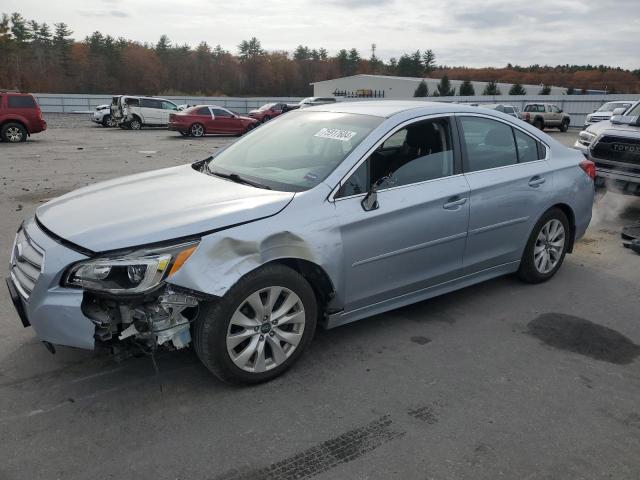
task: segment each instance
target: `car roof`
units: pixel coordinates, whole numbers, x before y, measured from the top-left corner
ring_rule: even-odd
[[[420,110],[424,114],[431,114],[457,112],[463,112],[478,113],[477,107],[451,103],[441,102],[419,101],[376,100],[376,101],[339,102],[306,108],[305,111],[319,111],[341,113],[349,113],[385,117],[387,118],[400,113],[411,110]]]

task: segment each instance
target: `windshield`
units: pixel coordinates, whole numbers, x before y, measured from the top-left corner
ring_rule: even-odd
[[[612,112],[617,108],[626,108],[630,105],[629,104],[613,102],[608,102],[601,106],[597,111],[598,112]]]
[[[260,127],[227,148],[208,163],[208,171],[238,175],[277,190],[292,191],[303,191],[314,187],[324,180],[383,119],[371,116],[330,112],[316,112],[294,111]]]
[[[640,102],[637,102],[634,107],[625,113],[625,115],[630,116],[640,116]]]

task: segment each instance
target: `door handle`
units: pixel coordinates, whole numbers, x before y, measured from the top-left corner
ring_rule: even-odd
[[[545,183],[546,181],[547,180],[543,177],[539,176],[534,176],[529,180],[528,185],[535,188]]]
[[[452,210],[456,209],[456,207],[460,206],[466,203],[467,199],[466,197],[462,197],[454,196],[456,197],[451,197],[443,206],[444,209],[448,209]]]

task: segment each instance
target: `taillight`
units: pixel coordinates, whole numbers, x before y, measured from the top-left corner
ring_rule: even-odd
[[[590,160],[582,160],[579,165],[582,170],[593,180],[595,180],[596,176],[596,167],[594,162]]]

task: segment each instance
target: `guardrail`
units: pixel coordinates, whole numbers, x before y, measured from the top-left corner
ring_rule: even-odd
[[[571,127],[582,127],[586,119],[586,115],[594,111],[606,102],[618,100],[635,101],[640,99],[640,95],[618,94],[612,95],[535,95],[513,96],[508,95],[490,96],[418,97],[411,100],[425,101],[486,104],[504,104],[513,105],[522,109],[526,103],[537,102],[552,103],[557,105],[571,116]],[[44,113],[86,113],[92,111],[98,105],[111,103],[112,95],[64,94],[56,94],[36,93],[35,95]],[[212,104],[219,105],[241,114],[246,114],[251,110],[267,103],[274,103],[278,102],[295,103],[300,101],[302,97],[208,97],[186,96],[166,96],[165,98],[179,104]],[[387,101],[392,99],[352,98],[344,98],[338,97],[338,101]]]

